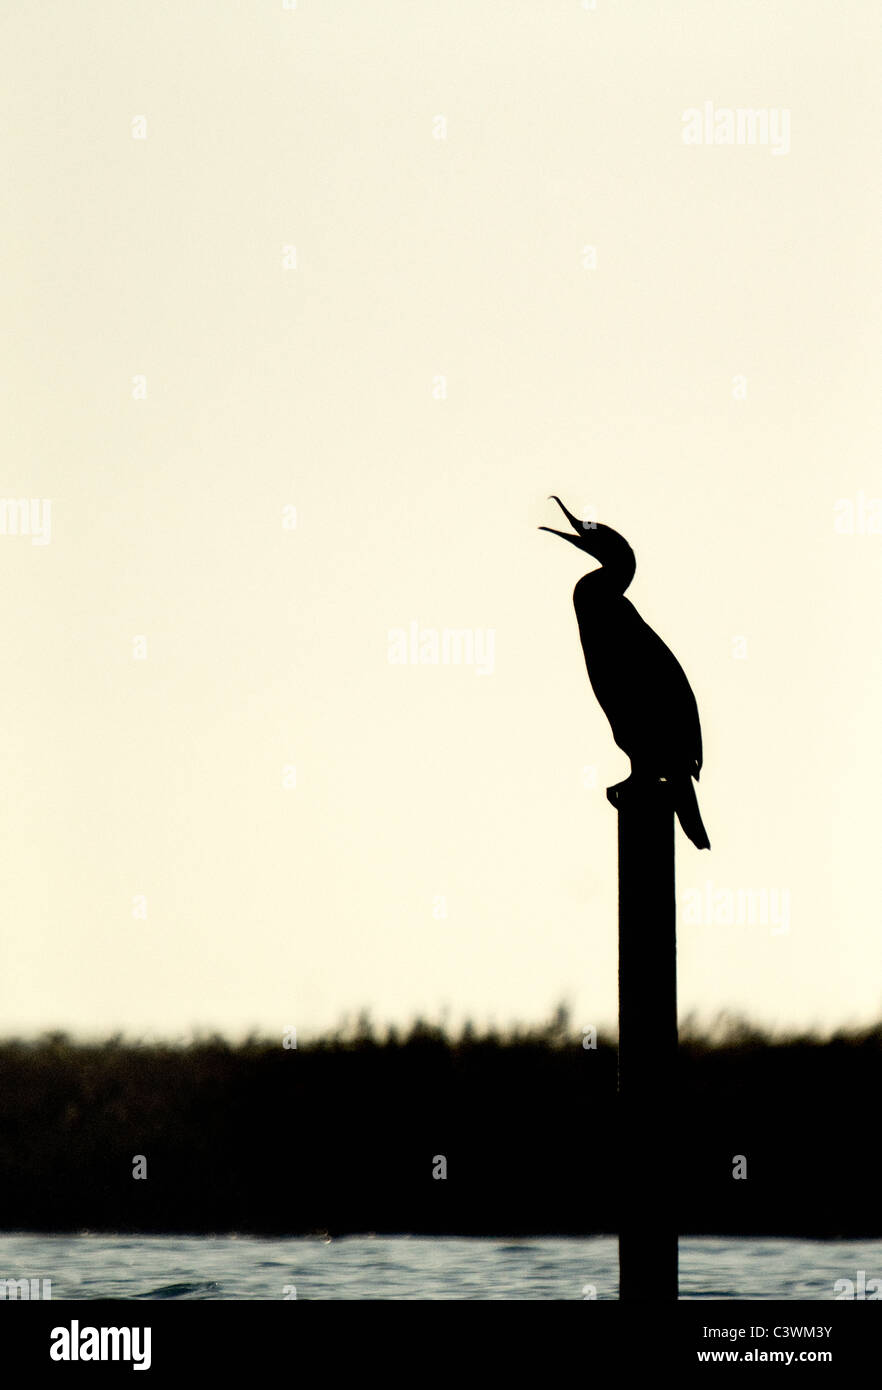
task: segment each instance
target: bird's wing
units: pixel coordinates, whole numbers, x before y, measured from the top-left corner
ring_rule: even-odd
[[[629,603],[635,618],[643,630],[647,657],[647,675],[660,682],[666,694],[666,702],[677,728],[670,731],[677,734],[682,754],[686,757],[691,775],[698,781],[703,759],[701,731],[696,699],[683,668],[671,650]]]
[[[702,761],[701,734],[696,701],[686,676],[674,654],[624,597],[601,626],[588,619],[580,624],[587,669],[594,692],[609,721],[616,743],[633,759],[669,762],[671,773],[679,769],[698,779]]]

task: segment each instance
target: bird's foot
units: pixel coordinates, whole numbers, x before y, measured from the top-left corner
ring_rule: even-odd
[[[607,794],[611,797],[624,791],[634,780],[633,774],[619,783],[612,786],[607,789]]]
[[[643,793],[644,795],[651,790],[668,787],[669,779],[644,769],[632,770],[630,776],[619,783],[607,789],[607,799],[615,806],[619,806],[623,800]]]

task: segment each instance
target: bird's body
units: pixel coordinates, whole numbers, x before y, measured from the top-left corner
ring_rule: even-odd
[[[702,743],[697,704],[687,678],[675,656],[624,595],[637,566],[632,552],[624,538],[609,528],[593,524],[585,528],[559,503],[578,533],[574,536],[554,531],[602,561],[602,567],[583,576],[575,587],[573,598],[588,676],[598,701],[607,716],[617,745],[630,757],[633,778],[661,779],[672,785],[674,808],[685,832],[698,848],[710,848],[692,783],[698,780],[702,764]]]
[[[683,669],[668,647],[624,596],[611,598],[593,593],[589,574],[578,582],[573,598],[588,675],[595,694],[610,723],[616,744],[629,755],[635,769],[663,777],[680,769],[697,778],[702,764],[701,735],[696,701]]]

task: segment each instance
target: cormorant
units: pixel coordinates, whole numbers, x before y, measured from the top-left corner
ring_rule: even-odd
[[[674,655],[623,595],[637,570],[633,549],[619,533],[599,523],[580,523],[555,495],[555,499],[575,531],[574,535],[547,527],[539,528],[568,540],[601,562],[601,567],[586,574],[576,583],[573,598],[589,680],[596,696],[609,721],[617,745],[630,757],[633,779],[657,779],[671,782],[674,808],[684,832],[699,849],[711,846],[701,818],[692,779],[698,780],[702,763],[702,741],[696,700],[684,672]]]

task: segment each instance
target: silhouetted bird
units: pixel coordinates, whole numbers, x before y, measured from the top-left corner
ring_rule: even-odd
[[[634,779],[660,779],[671,782],[674,808],[684,832],[699,849],[711,846],[701,818],[692,779],[698,780],[702,763],[702,746],[697,704],[685,674],[672,652],[640,616],[624,594],[634,575],[637,563],[633,552],[623,536],[601,524],[581,523],[554,497],[575,531],[574,535],[546,527],[539,527],[569,541],[601,562],[601,567],[583,576],[576,585],[573,598],[590,683],[609,721],[616,742],[630,758]]]

